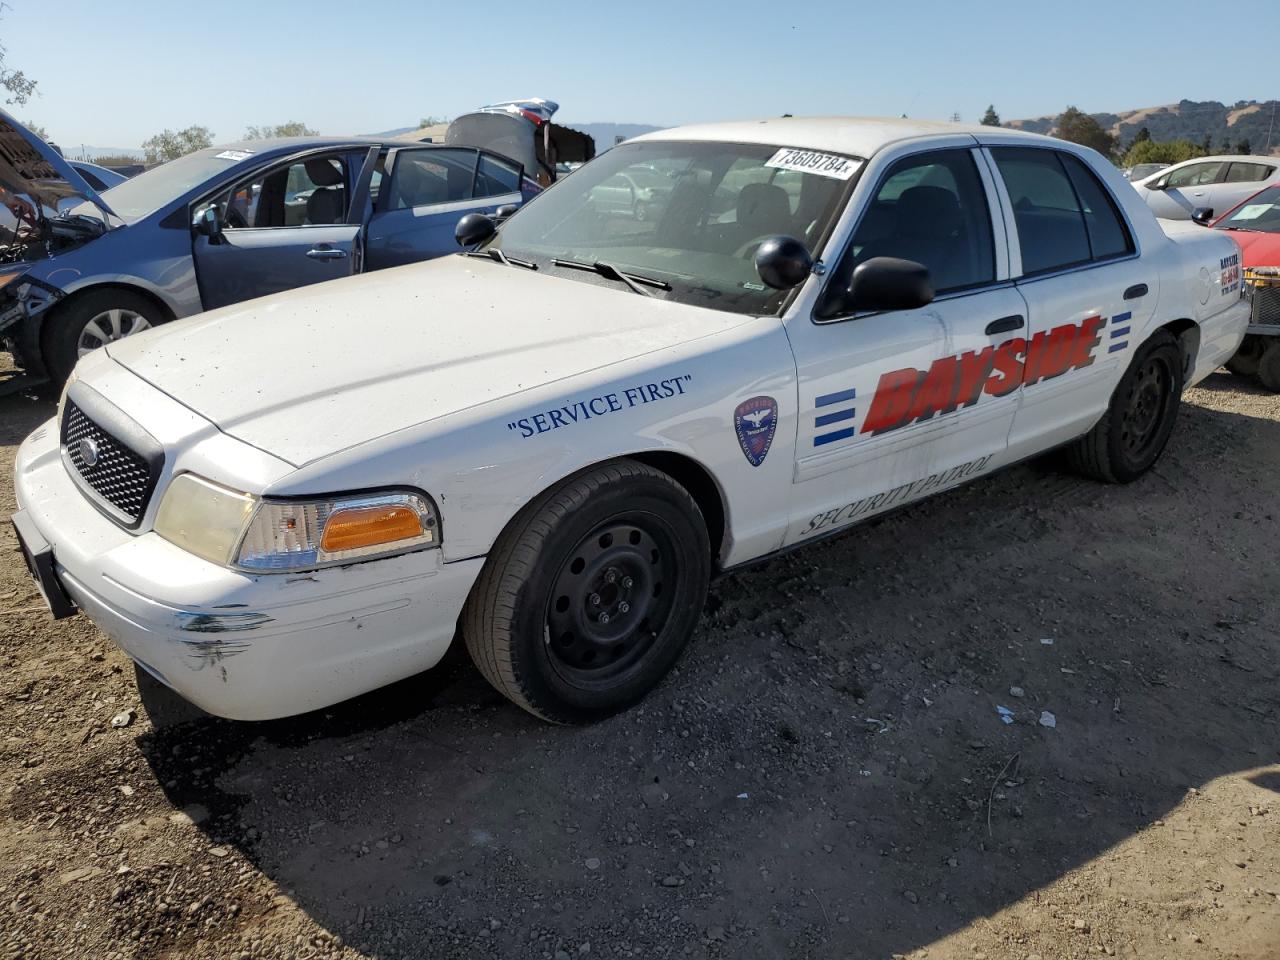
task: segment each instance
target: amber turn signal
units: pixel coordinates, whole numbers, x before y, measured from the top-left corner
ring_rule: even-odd
[[[411,508],[401,505],[379,505],[340,509],[331,514],[326,522],[321,542],[322,549],[328,553],[381,545],[407,539],[422,537],[424,533],[419,514]]]

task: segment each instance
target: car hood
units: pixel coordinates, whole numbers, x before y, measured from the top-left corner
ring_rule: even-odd
[[[379,436],[748,322],[747,316],[647,298],[616,287],[547,275],[476,259],[450,256],[434,261],[303,288],[211,312],[110,344],[106,349],[117,362],[237,438],[298,466]]]
[[[1268,266],[1280,266],[1280,234],[1260,231],[1233,230],[1228,233],[1240,246],[1243,254],[1242,267]]]
[[[5,111],[0,109],[0,186],[12,195],[29,197],[38,202],[46,211],[57,212],[59,203],[69,197],[89,200],[109,214],[111,210],[96,191],[51,146]]]

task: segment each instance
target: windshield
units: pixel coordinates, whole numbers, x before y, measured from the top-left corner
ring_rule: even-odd
[[[152,168],[102,193],[103,198],[120,217],[130,221],[136,221],[159,209],[164,205],[223,172],[231,169],[251,155],[248,151],[215,147],[195,152]]]
[[[754,266],[754,255],[762,239],[772,235],[793,235],[814,252],[822,246],[841,208],[860,161],[763,145],[704,142],[641,142],[617,146],[538,197],[505,223],[488,247],[582,282],[611,282],[608,274],[576,270],[552,263],[556,259],[584,264],[603,262],[621,271],[662,282],[654,296],[743,314],[777,313],[788,293],[765,287]],[[827,172],[800,172],[801,160]]]
[[[1267,188],[1251,198],[1223,219],[1217,226],[1263,232],[1280,233],[1280,186]]]

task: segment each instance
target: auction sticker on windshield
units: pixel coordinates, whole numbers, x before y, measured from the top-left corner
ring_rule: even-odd
[[[252,156],[252,151],[240,150],[226,150],[216,154],[215,159],[223,159],[235,161],[240,161]]]
[[[842,156],[793,148],[781,148],[765,163],[766,167],[804,172],[840,180],[849,180],[861,166],[861,162]]]

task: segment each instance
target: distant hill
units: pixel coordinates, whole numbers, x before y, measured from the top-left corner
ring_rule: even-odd
[[[1269,139],[1271,154],[1280,154],[1280,101],[1238,101],[1231,106],[1215,101],[1193,101],[1184,99],[1175,104],[1149,107],[1117,113],[1093,113],[1093,117],[1124,144],[1130,143],[1144,125],[1154,141],[1185,139],[1199,145],[1207,134],[1212,138],[1212,148],[1215,152],[1229,143],[1232,148],[1241,140],[1248,140],[1252,153],[1265,153]],[[1007,122],[1006,126],[1038,133],[1051,133],[1056,115]]]

